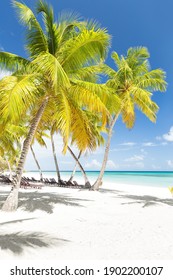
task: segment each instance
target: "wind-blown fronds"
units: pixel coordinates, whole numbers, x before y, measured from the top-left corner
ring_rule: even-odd
[[[26,67],[29,63],[29,61],[17,55],[11,53],[5,52],[0,52],[0,68],[3,69],[10,70],[8,71],[14,72],[16,71],[25,69]]]
[[[86,28],[86,22],[84,22],[79,14],[72,12],[63,12],[59,15],[57,23],[57,28],[58,40],[59,50],[62,46],[64,42],[65,43],[69,38],[73,38],[79,34],[82,30],[82,29]]]
[[[148,88],[150,90],[151,87],[152,91],[165,91],[166,89],[166,84],[167,86],[165,79],[165,72],[163,70],[159,69],[156,69],[144,74],[142,77],[138,77],[137,80],[138,86],[144,88]]]
[[[95,139],[93,131],[94,131],[93,122],[92,124],[91,119],[89,119],[86,113],[77,106],[75,106],[76,104],[72,102],[71,103],[71,113],[72,111],[71,118],[71,131],[72,143],[76,142],[75,143],[80,151],[84,152],[85,151],[88,149],[92,151],[97,147],[97,143]]]
[[[41,13],[46,31],[46,35],[48,47],[49,52],[54,55],[55,55],[58,49],[58,32],[57,25],[54,21],[54,17],[53,8],[45,2],[41,1],[38,1],[37,6],[37,13]]]
[[[130,48],[127,52],[127,56],[123,56],[119,57],[115,51],[112,55],[117,69],[116,74],[113,72],[106,84],[109,87],[120,97],[122,105],[121,104],[123,121],[128,128],[132,128],[134,124],[135,120],[135,107],[142,111],[152,122],[156,122],[156,114],[159,108],[155,102],[153,102],[151,98],[154,91],[159,91],[164,92],[166,89],[165,73],[163,70],[159,69],[150,70],[150,67],[148,59],[149,57],[149,53],[147,49],[143,47],[139,47],[135,48]]]
[[[42,52],[46,51],[48,50],[47,41],[43,31],[32,10],[25,5],[19,2],[13,0],[13,5],[16,9],[19,17],[19,19],[23,25],[24,24],[27,28],[27,32],[26,34],[27,42],[26,49],[27,49],[32,59]]]
[[[102,114],[103,119],[103,123],[106,123],[108,117],[110,117],[110,114],[105,104],[107,102],[108,98],[111,98],[111,96],[104,85],[91,83],[90,82],[78,81],[76,79],[75,84],[77,85],[72,86],[70,89],[71,94],[72,94],[75,101],[80,100],[77,102],[81,102],[81,106],[87,106],[87,108],[93,112],[97,112]]]
[[[68,94],[66,91],[61,90],[60,94],[58,94],[54,97],[55,107],[56,105],[56,110],[53,115],[52,118],[56,123],[56,127],[58,128],[62,135],[64,143],[64,147],[63,151],[65,154],[67,147],[70,134],[71,126],[71,105],[69,101]]]
[[[101,61],[99,60],[105,58],[107,47],[108,49],[110,39],[108,34],[103,30],[99,30],[95,31],[91,30],[87,30],[85,29],[77,36],[68,40],[63,46],[61,49],[61,51],[57,54],[63,67],[67,72],[73,70],[74,70],[87,65],[89,63],[93,64],[93,62],[97,63]]]
[[[33,66],[36,72],[41,72],[49,82],[51,82],[54,87],[62,86],[64,87],[68,87],[70,86],[70,82],[66,73],[59,62],[52,54],[48,53],[41,53],[32,63]]]
[[[36,96],[40,94],[36,85],[37,81],[37,76],[33,74],[31,75],[12,76],[4,77],[0,82],[0,107],[1,117],[3,118],[4,122],[8,120],[15,120],[15,121],[21,118],[22,114],[27,111],[27,110],[31,104],[33,104],[36,99]]]

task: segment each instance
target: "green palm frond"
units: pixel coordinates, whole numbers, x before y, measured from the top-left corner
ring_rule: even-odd
[[[63,153],[66,153],[68,142],[70,134],[71,126],[71,105],[69,101],[68,94],[62,90],[61,89],[61,93],[56,95],[54,98],[55,105],[57,110],[54,113],[52,117],[53,120],[56,121],[56,126],[62,134],[64,145]]]
[[[91,82],[95,82],[99,80],[99,74],[103,73],[102,68],[100,65],[90,65],[92,66],[88,66],[84,67],[71,71],[71,74],[69,71],[69,76],[70,76],[72,81],[75,80],[81,80]]]
[[[81,21],[81,17],[79,14],[72,12],[61,12],[63,13],[59,14],[57,25],[58,44],[59,48],[60,49],[65,42],[71,38],[73,38],[78,35],[78,33],[82,31],[86,26],[86,23],[83,21]]]
[[[113,51],[115,52],[112,52],[111,56],[114,61],[114,62],[117,67],[117,68],[121,68],[121,60],[117,52]]]
[[[0,82],[0,111],[3,117],[4,121],[7,121],[8,119],[15,120],[20,119],[21,116],[24,111],[26,112],[29,107],[33,104],[36,99],[36,96],[40,94],[39,93],[36,85],[37,81],[37,76],[33,74],[31,75],[23,75],[18,77],[14,76],[10,76],[3,78]]]
[[[141,64],[142,62],[150,57],[150,55],[146,47],[142,47],[142,46],[140,47],[133,47],[132,49],[132,47],[128,49],[126,58],[128,63],[134,62],[135,61],[139,63],[137,64]]]
[[[42,53],[32,62],[33,68],[34,66],[35,71],[40,72],[44,75],[49,82],[51,82],[54,87],[62,86],[63,84],[63,87],[68,87],[70,86],[70,82],[68,77],[66,73],[59,62],[52,54],[48,53]]]
[[[156,122],[156,113],[158,112],[159,108],[157,104],[151,100],[151,93],[146,90],[134,87],[133,89],[134,97],[134,101],[139,109],[153,122]]]
[[[68,72],[72,70],[75,70],[88,64],[93,64],[93,62],[97,63],[100,62],[100,59],[104,59],[109,45],[110,38],[108,34],[103,30],[94,31],[85,29],[77,36],[68,40],[66,44],[65,43],[58,54],[57,54],[60,59],[60,62],[65,70],[66,71]]]
[[[102,74],[108,76],[110,78],[115,78],[115,77],[117,73],[117,72],[106,64],[101,64],[100,66],[101,72]]]
[[[73,96],[74,100],[80,100],[82,106],[87,106],[91,111],[95,112],[102,113],[105,118],[109,117],[111,115],[110,114],[105,104],[111,97],[111,95],[106,86],[101,84],[93,84],[95,83],[80,81],[76,80],[74,81],[75,85],[70,88],[70,91]]]
[[[25,69],[26,67],[29,63],[29,61],[17,55],[11,53],[5,52],[0,52],[0,68],[3,69],[10,70],[8,71],[14,72],[16,71]]]
[[[91,123],[89,118],[87,117],[86,113],[73,103],[71,102],[72,107],[71,108],[71,113],[72,111],[71,118],[72,116],[71,123],[71,127],[72,143],[75,143],[80,151],[84,152],[88,149],[92,151],[95,150],[95,149],[97,145],[96,140],[94,136],[93,130],[93,123]]]
[[[13,5],[17,10],[18,15],[21,22],[21,23],[25,25],[27,29],[26,38],[27,38],[27,42],[26,49],[28,50],[31,57],[34,58],[41,52],[47,51],[48,49],[47,45],[47,41],[43,31],[32,10],[25,5],[19,2],[12,0]]]
[[[166,76],[164,71],[160,69],[156,69],[144,74],[142,77],[138,77],[138,78],[137,82],[139,87],[145,88],[149,88],[153,91],[165,91],[166,89],[167,84],[165,80]]]
[[[57,53],[59,43],[58,40],[58,32],[57,25],[54,21],[54,15],[52,6],[47,4],[46,2],[40,0],[40,1],[37,2],[37,13],[41,13],[46,31],[47,42],[48,44],[48,49],[51,54],[55,55],[56,51]]]
[[[153,102],[151,98],[154,91],[158,91],[165,92],[167,84],[165,80],[165,72],[160,69],[150,70],[149,60],[148,59],[150,55],[146,47],[137,47],[135,48],[131,48],[127,51],[127,55],[119,57],[119,55],[115,52],[113,52],[112,57],[114,60],[117,69],[116,74],[112,73],[109,80],[106,83],[107,86],[113,90],[116,95],[121,99],[122,117],[123,121],[128,128],[132,128],[134,124],[135,120],[135,107],[136,107],[149,118],[152,122],[156,122],[156,115],[159,108],[155,102]]]

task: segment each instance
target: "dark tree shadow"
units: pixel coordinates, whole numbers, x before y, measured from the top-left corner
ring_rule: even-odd
[[[15,232],[17,233],[4,234],[0,234],[0,248],[3,250],[9,250],[15,254],[18,255],[22,254],[22,253],[26,247],[35,248],[40,247],[50,247],[56,243],[56,244],[61,245],[66,242],[70,242],[68,240],[55,238],[49,236],[43,233],[39,232],[24,233],[20,232]]]
[[[144,195],[140,196],[134,195],[129,195],[125,194],[127,195],[118,195],[118,197],[119,197],[131,200],[130,202],[121,203],[124,204],[142,204],[142,206],[143,208],[151,206],[156,206],[161,204],[165,204],[171,206],[173,206],[173,199],[162,199],[154,196]]]
[[[9,221],[0,223],[0,226],[12,224],[16,223],[20,223],[24,221],[33,220],[37,218],[26,218],[24,219],[13,220]]]
[[[19,204],[18,204],[21,209],[29,212],[33,212],[37,210],[40,210],[46,212],[50,214],[54,212],[53,211],[54,205],[59,204],[64,204],[68,206],[84,207],[81,203],[84,201],[89,201],[85,199],[80,199],[71,197],[68,195],[63,195],[55,193],[43,193],[39,192],[35,191],[37,192],[20,192],[19,195]],[[6,199],[6,198],[9,193],[4,193],[0,195],[0,206],[1,208],[3,204]]]

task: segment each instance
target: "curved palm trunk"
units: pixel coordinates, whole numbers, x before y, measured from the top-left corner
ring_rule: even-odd
[[[52,132],[51,134],[51,138],[52,150],[55,164],[57,176],[58,182],[59,183],[61,179],[60,174],[60,172],[57,159],[56,154],[54,141]]]
[[[18,205],[18,195],[20,184],[26,158],[35,133],[38,125],[45,109],[48,101],[48,98],[46,98],[40,107],[36,115],[32,121],[28,134],[25,140],[24,141],[22,150],[21,154],[16,171],[16,176],[14,180],[12,189],[4,204],[2,208],[3,211],[14,211],[17,209]]]
[[[69,180],[69,182],[72,182],[77,168],[78,164],[78,163],[75,159],[76,163],[74,167],[73,171]],[[77,159],[79,162],[79,160],[81,156],[82,152],[80,151]]]
[[[41,168],[37,159],[34,151],[32,146],[31,144],[30,148],[34,159],[40,174],[40,181],[43,182],[43,176]]]
[[[12,171],[10,163],[6,158],[6,162],[8,166],[9,171],[10,175],[9,173],[9,179],[12,180],[13,179],[12,175]]]
[[[114,126],[118,118],[120,113],[118,113],[113,119],[110,125],[109,132],[108,131],[108,136],[106,144],[104,156],[101,169],[98,177],[96,181],[92,186],[91,189],[94,190],[98,190],[101,185],[102,185],[102,181],[106,166],[108,158],[110,146],[111,140],[113,129]]]
[[[76,161],[76,162],[81,170],[82,173],[84,177],[85,182],[85,186],[87,187],[91,187],[91,185],[86,174],[86,173],[78,159],[73,152],[69,146],[68,147],[67,146],[68,150]]]

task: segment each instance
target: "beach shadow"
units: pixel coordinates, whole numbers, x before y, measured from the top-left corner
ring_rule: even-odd
[[[44,193],[39,192],[35,191],[37,192],[25,192],[19,193],[19,201],[18,205],[22,210],[30,212],[33,212],[37,210],[40,210],[50,214],[53,213],[54,206],[57,204],[63,204],[67,206],[84,207],[81,203],[84,201],[89,201],[85,199],[80,199],[71,197],[67,195],[63,195],[55,193],[48,193],[50,192]],[[2,207],[3,204],[6,198],[9,193],[3,193],[0,197],[0,206]]]
[[[162,199],[154,196],[144,195],[140,196],[134,195],[129,195],[125,194],[127,195],[118,195],[118,197],[119,197],[132,200],[133,201],[122,203],[123,204],[142,204],[142,206],[143,208],[151,206],[157,206],[161,204],[164,204],[169,206],[173,206],[173,199]]]
[[[26,247],[32,248],[34,249],[44,247],[48,248],[49,247],[53,246],[55,243],[59,245],[63,245],[64,242],[69,242],[68,240],[56,238],[51,237],[43,233],[39,232],[24,233],[20,232],[15,232],[17,233],[4,234],[0,234],[0,248],[3,250],[9,250],[15,254],[18,255],[22,254],[22,253]]]
[[[0,226],[12,224],[16,223],[20,223],[24,221],[33,220],[37,218],[26,218],[24,219],[13,220],[6,222],[0,223]]]
[[[116,194],[123,193],[123,191],[121,191],[113,189],[107,189],[101,188],[100,187],[99,192],[104,193],[111,193]]]

